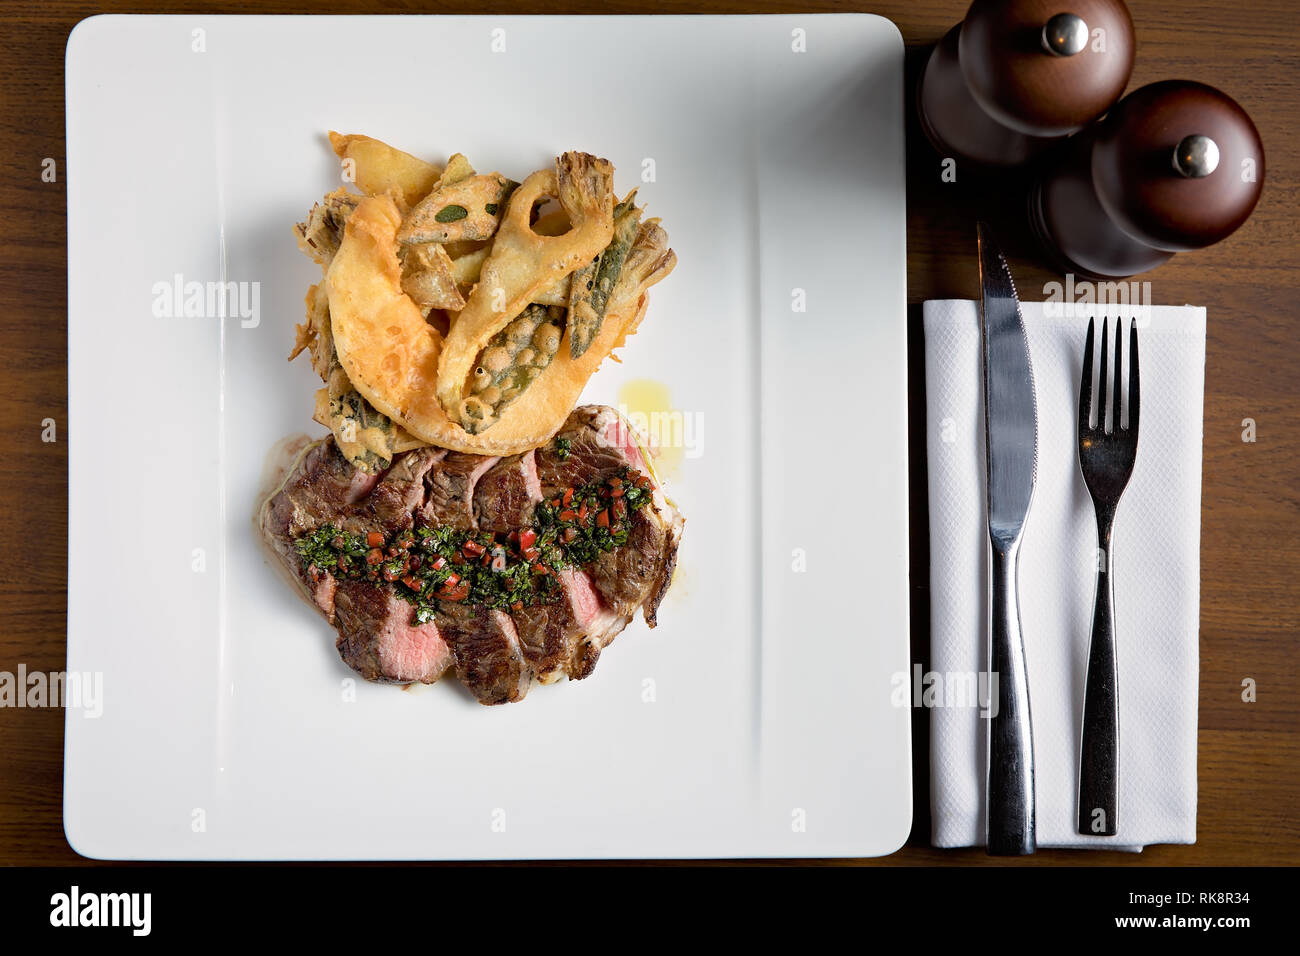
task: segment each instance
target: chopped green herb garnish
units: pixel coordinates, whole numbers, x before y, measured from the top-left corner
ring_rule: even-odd
[[[327,573],[341,580],[360,579],[391,584],[396,594],[413,605],[413,622],[418,625],[434,621],[442,604],[464,604],[480,607],[517,610],[555,600],[560,588],[555,572],[588,565],[627,541],[632,525],[632,513],[648,501],[653,490],[648,477],[626,467],[610,478],[564,490],[535,506],[531,526],[506,534],[436,526],[352,534],[330,524],[299,536],[293,543],[313,583]],[[557,455],[566,459],[571,451],[569,439],[556,439]]]

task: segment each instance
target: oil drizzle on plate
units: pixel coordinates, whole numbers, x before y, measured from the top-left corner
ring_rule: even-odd
[[[656,470],[664,477],[670,479],[679,476],[684,456],[683,413],[672,406],[670,391],[666,385],[651,379],[634,379],[623,384],[618,391],[618,410],[646,435],[655,458]]]
[[[679,478],[685,456],[684,413],[672,406],[670,389],[664,384],[651,379],[634,379],[623,384],[617,392],[618,411],[644,433],[654,457],[653,465],[658,478],[672,479]],[[676,604],[689,594],[685,562],[680,554],[665,601]]]

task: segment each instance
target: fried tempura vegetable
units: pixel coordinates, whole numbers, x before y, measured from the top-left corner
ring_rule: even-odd
[[[548,308],[535,304],[529,306],[504,329],[494,336],[480,355],[471,386],[472,393],[465,401],[465,420],[462,424],[472,435],[481,432],[496,422],[503,409],[522,395],[524,391],[550,364],[556,355],[564,330],[564,309],[557,306]]]
[[[490,247],[486,247],[452,258],[452,272],[458,287],[468,291],[473,285],[479,281],[482,266],[490,253]]]
[[[425,313],[434,308],[457,311],[464,307],[465,301],[459,290],[452,260],[443,246],[434,242],[420,245],[404,247],[402,257],[403,269],[402,288]]]
[[[426,443],[415,438],[368,403],[352,385],[340,363],[334,346],[327,296],[319,285],[312,285],[306,295],[307,321],[297,329],[297,340],[290,361],[303,349],[309,349],[313,368],[326,384],[317,392],[314,419],[329,428],[334,434],[338,448],[353,465],[368,474],[376,474],[389,466],[394,455]]]
[[[567,152],[558,157],[554,168],[535,171],[512,195],[479,279],[449,334],[439,362],[437,377],[437,398],[452,421],[467,423],[465,404],[472,370],[491,339],[536,300],[536,296],[586,263],[607,246],[613,234],[613,169],[609,162],[582,152]],[[548,196],[555,196],[568,216],[572,228],[560,236],[540,236],[530,227],[533,204]]]
[[[382,141],[363,135],[342,135],[330,130],[329,137],[332,148],[338,157],[353,164],[353,180],[358,188],[368,196],[397,190],[408,206],[413,206],[432,190],[444,171],[437,166],[390,146]]]
[[[350,193],[344,188],[339,188],[325,196],[321,202],[314,205],[305,221],[295,225],[294,230],[301,250],[324,268],[328,266],[341,241],[344,223],[362,197]]]
[[[448,416],[436,394],[439,360],[448,346],[401,287],[401,272],[396,235],[403,216],[388,195],[365,198],[347,220],[343,240],[327,274],[326,284],[335,348],[348,379],[372,406],[420,440],[453,450],[486,455],[514,455],[547,442],[562,425],[587,382],[613,348],[635,329],[645,305],[643,282],[619,283],[597,337],[580,359],[573,359],[562,337],[549,364],[532,378],[524,398],[504,405],[492,427],[474,435]],[[467,376],[476,371],[478,355],[526,307],[527,303],[488,334],[471,354]],[[592,251],[576,250],[570,269],[606,245],[613,225],[608,221],[606,235],[595,234]],[[658,271],[644,273],[645,285],[671,270],[672,253],[667,252]],[[466,320],[469,304],[453,324],[448,343]]]
[[[568,301],[568,321],[571,353],[574,358],[581,356],[593,341],[603,320],[613,288],[621,273],[625,260],[635,238],[641,214],[634,204],[635,190],[614,208],[614,235],[608,246],[592,261],[574,273],[571,282]]]
[[[398,233],[399,242],[410,244],[488,239],[496,232],[507,198],[517,184],[496,173],[476,175],[447,184],[441,183],[412,210]]]

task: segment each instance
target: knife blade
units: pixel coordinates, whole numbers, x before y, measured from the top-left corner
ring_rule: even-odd
[[[1017,294],[1006,260],[985,223],[978,223],[978,253],[982,292],[982,332],[987,466],[987,506],[990,552],[988,644],[989,688],[996,688],[997,706],[989,719],[986,794],[986,850],[993,855],[1032,854],[1036,847],[1034,768],[1029,693],[1019,609],[1017,577],[1020,542],[1036,484],[1037,418],[1033,372]]]

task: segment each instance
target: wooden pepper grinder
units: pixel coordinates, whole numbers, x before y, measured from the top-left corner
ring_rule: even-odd
[[[1113,106],[1127,85],[1134,63],[1135,41],[1132,20],[1123,0],[974,0],[964,21],[948,32],[933,51],[922,73],[917,100],[922,129],[940,154],[994,167],[1018,166],[1059,139],[1077,131]]]
[[[1030,220],[1036,234],[1064,270],[1094,278],[1116,278],[1144,272],[1170,259],[1176,252],[1208,246],[1228,236],[1248,218],[1260,197],[1264,175],[1264,156],[1261,138],[1246,112],[1231,97],[1212,87],[1193,81],[1163,81],[1140,88],[1121,101],[1100,124],[1069,141],[1058,164],[1043,174],[1030,190]]]

